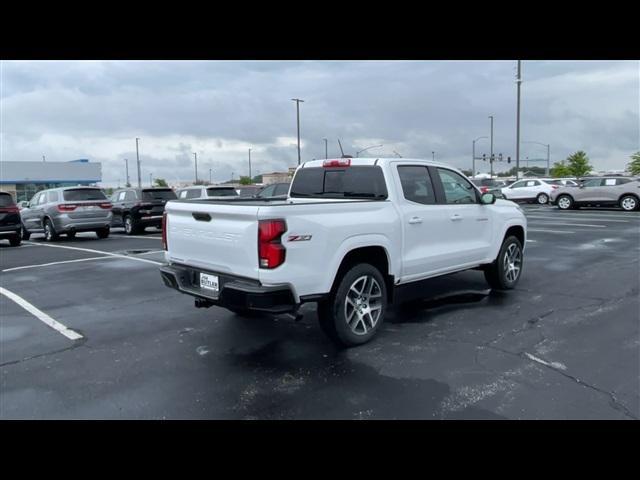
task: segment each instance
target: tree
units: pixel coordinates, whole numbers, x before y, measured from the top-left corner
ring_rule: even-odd
[[[593,168],[589,163],[589,159],[587,155],[584,151],[577,151],[567,157],[568,167],[571,173],[571,175],[578,178],[584,176],[590,172]]]
[[[471,178],[472,174],[471,170],[461,170],[464,175]]]
[[[553,166],[550,171],[551,176],[556,177],[571,177],[572,173],[571,169],[567,166],[564,160],[560,162],[555,162]]]
[[[242,185],[249,185],[252,183],[250,178],[247,176],[241,176],[239,182]]]
[[[640,151],[639,151],[635,153],[630,156],[632,161],[627,165],[628,170],[630,171],[631,175],[640,175]]]
[[[262,175],[257,175],[253,177],[252,182],[255,183],[262,183]]]
[[[168,185],[166,181],[164,179],[160,178],[155,178],[154,181],[156,187],[168,187]]]

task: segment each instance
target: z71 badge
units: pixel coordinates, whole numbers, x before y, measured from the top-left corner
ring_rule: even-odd
[[[313,235],[289,235],[288,240],[289,242],[302,241],[307,241],[311,240],[312,236]]]

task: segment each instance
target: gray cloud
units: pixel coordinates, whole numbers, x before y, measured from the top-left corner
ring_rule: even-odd
[[[3,61],[0,70],[1,89],[2,157],[8,160],[39,160],[44,153],[48,160],[59,161],[85,157],[102,162],[105,184],[124,181],[124,158],[130,159],[130,176],[134,179],[135,137],[140,137],[144,180],[150,172],[171,181],[193,179],[193,151],[197,151],[203,178],[212,167],[216,181],[248,173],[247,148],[252,147],[253,173],[284,169],[297,163],[294,96],[306,99],[300,108],[304,160],[324,157],[324,137],[330,138],[329,155],[338,155],[337,137],[349,153],[380,142],[386,146],[366,153],[391,156],[394,149],[406,157],[432,157],[468,169],[472,139],[489,133],[488,115],[495,115],[494,150],[515,157],[515,61],[426,62],[418,61],[271,62],[227,61],[21,62]],[[623,168],[632,152],[639,150],[639,62],[527,62],[523,63],[522,139],[552,144],[552,160],[560,160],[579,148],[588,152],[597,168]],[[522,156],[545,156],[538,145],[522,145]],[[479,141],[479,153],[488,152],[488,141]]]

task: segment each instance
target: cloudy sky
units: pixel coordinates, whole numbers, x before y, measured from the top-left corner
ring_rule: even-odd
[[[338,62],[258,61],[2,61],[0,71],[0,146],[3,160],[32,161],[64,161],[81,158],[103,162],[103,185],[125,183],[124,158],[129,159],[131,181],[135,182],[135,137],[140,137],[140,155],[144,182],[152,174],[172,182],[194,179],[193,151],[198,153],[199,177],[207,179],[211,167],[215,182],[248,174],[247,149],[252,148],[252,174],[282,170],[297,163],[295,97],[306,100],[301,105],[302,161],[324,157],[324,137],[329,138],[329,156],[339,155],[336,138],[340,138],[347,154],[377,144],[385,145],[360,156],[393,156],[394,149],[404,157],[431,158],[433,150],[437,159],[465,169],[470,168],[472,139],[489,134],[489,115],[494,115],[494,152],[515,157],[516,61],[342,61]],[[640,61],[595,62],[525,61],[523,65],[521,140],[550,143],[552,163],[579,149],[586,151],[597,169],[623,169],[632,153],[640,149],[639,103]],[[521,144],[521,158],[545,158],[546,148],[534,144]],[[477,154],[489,153],[488,140],[477,142]],[[488,170],[488,165],[480,163],[477,169]],[[506,161],[496,169],[507,169]]]

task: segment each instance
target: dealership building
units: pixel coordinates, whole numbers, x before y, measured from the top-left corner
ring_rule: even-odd
[[[102,180],[101,162],[90,162],[87,158],[65,162],[0,161],[0,190],[10,193],[16,201],[30,200],[36,192],[51,188],[80,185],[85,186],[96,184]]]

